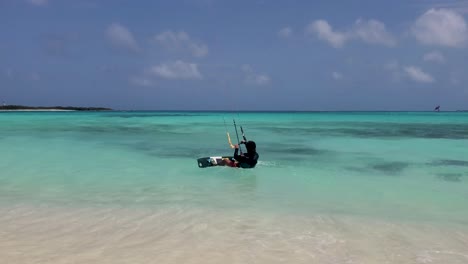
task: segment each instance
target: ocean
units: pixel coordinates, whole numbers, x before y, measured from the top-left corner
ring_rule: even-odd
[[[4,263],[452,263],[468,263],[468,113],[460,112],[205,112],[112,111],[104,112],[0,112],[0,255]],[[199,157],[232,155],[233,151],[228,145],[226,132],[230,133],[233,143],[237,142],[234,119],[238,129],[242,126],[248,140],[256,141],[259,162],[255,169],[240,169],[225,167],[199,168],[196,161]]]

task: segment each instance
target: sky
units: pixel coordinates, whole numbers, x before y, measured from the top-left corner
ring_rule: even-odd
[[[176,1],[136,0],[0,0],[0,100],[8,104],[39,106],[99,106],[122,110],[190,110],[333,111],[364,110],[432,110],[438,104],[442,110],[468,109],[468,0],[394,0],[390,1],[368,0],[339,1],[261,0],[182,0]]]

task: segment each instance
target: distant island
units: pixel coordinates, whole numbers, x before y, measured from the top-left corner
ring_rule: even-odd
[[[42,106],[36,107],[29,106],[15,105],[0,105],[0,110],[19,111],[109,111],[113,110],[109,108],[97,107],[82,107],[64,106],[60,106],[46,107]]]

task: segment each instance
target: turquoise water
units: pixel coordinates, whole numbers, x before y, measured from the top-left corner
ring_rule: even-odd
[[[384,112],[262,113],[181,112],[0,112],[0,205],[29,204],[106,207],[110,206],[154,208],[168,207],[207,208],[252,211],[259,213],[283,213],[301,215],[325,214],[358,216],[399,221],[420,221],[468,225],[468,113]],[[230,133],[233,141],[237,141],[232,119],[244,127],[247,138],[256,141],[260,159],[258,166],[251,170],[218,167],[202,169],[198,168],[196,158],[233,154],[226,141],[226,128]]]

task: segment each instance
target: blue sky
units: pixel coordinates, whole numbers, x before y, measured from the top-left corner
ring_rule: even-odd
[[[447,0],[341,1],[271,1],[261,0],[239,1],[205,0],[155,1],[105,0],[0,0],[0,99],[9,104],[44,105],[104,106],[116,109],[167,110],[430,110],[439,103],[442,110],[468,109],[468,1]]]

